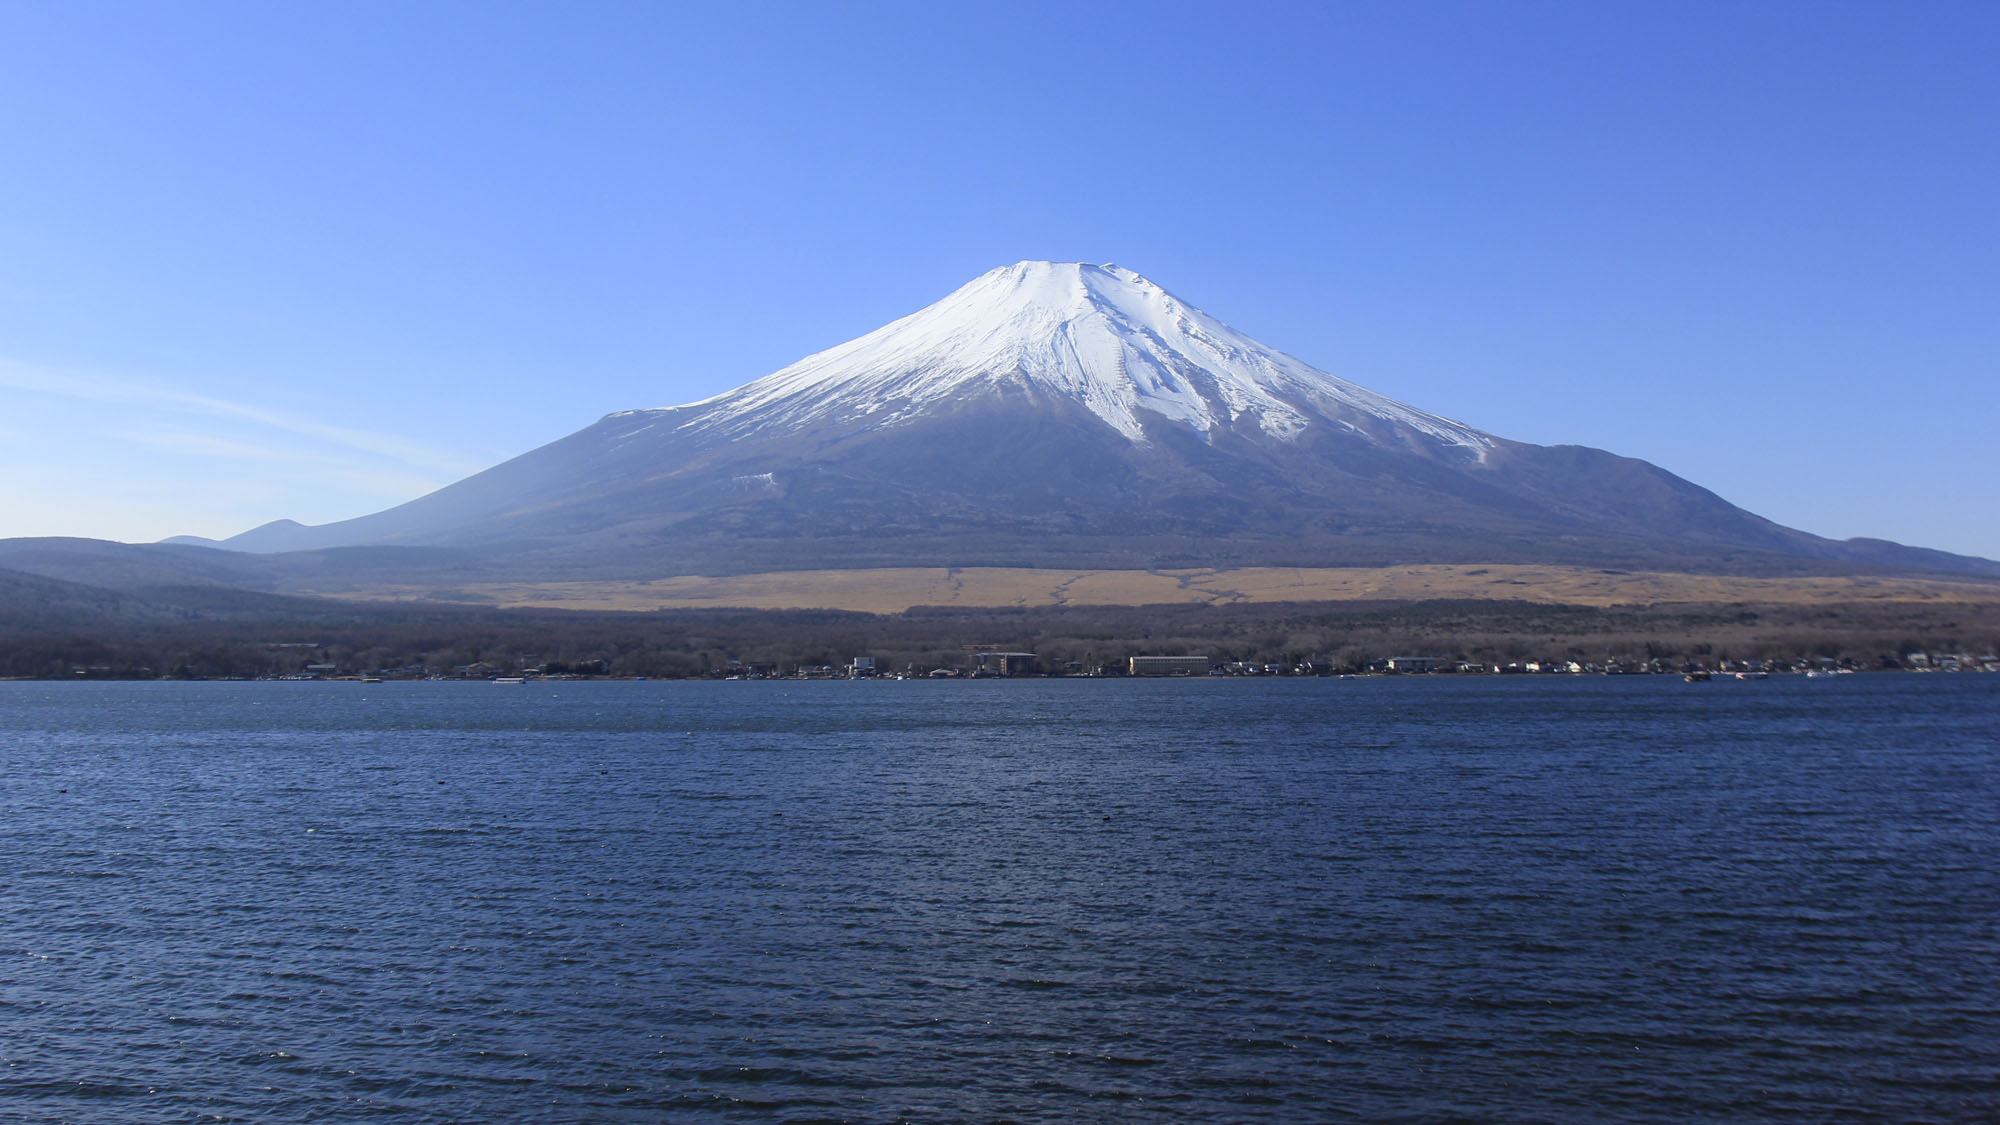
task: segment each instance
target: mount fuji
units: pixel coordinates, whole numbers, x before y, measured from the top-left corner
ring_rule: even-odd
[[[988,272],[929,307],[724,394],[682,406],[615,412],[583,430],[402,506],[317,528],[280,520],[225,541],[236,551],[277,552],[363,546],[440,548],[523,577],[625,577],[898,566],[1053,566],[1139,569],[1255,565],[1328,567],[1430,562],[1529,562],[1777,573],[1879,566],[2000,575],[2000,564],[1871,540],[1830,541],[1771,523],[1653,465],[1590,448],[1517,443],[1388,398],[1262,344],[1119,266],[1028,261]]]

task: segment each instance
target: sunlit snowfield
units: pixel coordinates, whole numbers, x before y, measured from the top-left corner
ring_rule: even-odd
[[[2000,677],[1887,675],[1691,685],[1669,677],[1459,678],[1346,681],[0,685],[0,1116],[29,1121],[1300,1120],[1335,1118],[1609,1120],[1972,1120],[2000,1113]]]

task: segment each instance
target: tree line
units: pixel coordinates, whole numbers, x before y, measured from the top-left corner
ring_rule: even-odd
[[[1133,655],[1205,655],[1215,660],[1357,672],[1394,655],[1492,664],[1557,661],[1718,665],[1723,662],[1830,660],[1858,667],[1894,666],[1910,652],[1993,653],[2000,644],[2000,605],[1891,603],[1820,606],[1731,604],[1603,608],[1514,602],[1436,601],[1009,609],[921,608],[893,615],[819,611],[697,610],[615,613],[449,606],[326,605],[265,613],[226,613],[71,627],[47,620],[0,629],[0,678],[251,678],[306,674],[311,669],[404,675],[511,674],[537,667],[552,673],[666,678],[724,675],[738,664],[777,668],[840,666],[866,655],[884,672],[966,668],[978,644],[1037,654],[1040,670],[1057,674],[1119,665]]]

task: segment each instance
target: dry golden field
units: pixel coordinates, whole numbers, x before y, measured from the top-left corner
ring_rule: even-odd
[[[467,600],[495,606],[627,611],[694,608],[833,609],[892,615],[919,605],[967,608],[1372,601],[1379,600],[1478,599],[1605,607],[1678,603],[1828,605],[1867,603],[2000,603],[2000,582],[1888,576],[1763,578],[1611,571],[1553,566],[1493,565],[1423,565],[1384,568],[1097,571],[985,568],[916,568],[768,573],[723,577],[684,576],[645,581],[502,583],[456,586],[449,593],[428,588],[394,587],[340,591],[338,596],[376,600]]]

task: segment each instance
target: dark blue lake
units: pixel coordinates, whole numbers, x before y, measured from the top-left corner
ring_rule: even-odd
[[[1980,1120],[2000,1115],[2000,676],[1888,674],[1690,685],[1668,677],[1433,678],[1339,681],[386,684],[0,684],[0,1118],[33,1122],[496,1121]]]

